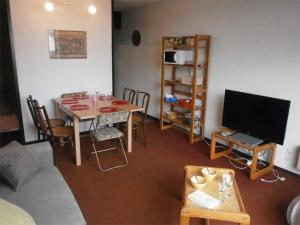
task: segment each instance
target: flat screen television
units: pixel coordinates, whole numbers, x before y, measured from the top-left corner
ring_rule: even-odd
[[[272,142],[283,145],[284,141],[290,105],[290,101],[281,99],[240,92],[231,90],[225,90],[224,108],[223,111],[222,126],[229,128],[234,130],[263,140],[267,142]]]

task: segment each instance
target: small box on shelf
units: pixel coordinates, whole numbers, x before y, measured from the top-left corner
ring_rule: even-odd
[[[168,103],[173,103],[177,102],[177,97],[166,97],[165,96],[164,101]]]
[[[183,76],[181,79],[181,83],[187,85],[192,85],[193,81],[192,83],[193,79],[192,81],[193,77],[191,76]],[[196,76],[196,85],[202,85],[203,83],[203,77],[199,76]]]
[[[192,107],[192,100],[190,99],[179,99],[179,101],[178,101],[180,106],[185,109],[191,109]]]

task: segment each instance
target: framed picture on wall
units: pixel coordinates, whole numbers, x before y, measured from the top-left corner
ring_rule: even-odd
[[[76,58],[87,58],[87,49],[86,32],[84,31],[77,31],[57,30],[48,30],[48,39],[49,55],[50,59]]]

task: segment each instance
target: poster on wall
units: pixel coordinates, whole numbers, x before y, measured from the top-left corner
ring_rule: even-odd
[[[87,58],[87,51],[86,32],[84,31],[78,31],[56,30],[48,30],[48,37],[49,55],[50,59],[56,59],[77,58]]]

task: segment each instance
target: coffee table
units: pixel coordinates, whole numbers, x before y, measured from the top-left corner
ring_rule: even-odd
[[[187,198],[188,195],[198,189],[193,187],[191,183],[190,178],[195,175],[202,175],[201,169],[205,167],[189,165],[185,167],[184,186],[182,200],[183,198],[183,206],[181,210],[180,225],[188,225],[191,217],[194,217],[206,219],[206,224],[209,224],[210,219],[226,221],[234,222],[238,223],[242,225],[250,225],[250,216],[246,213],[235,178],[234,177],[235,174],[234,170],[221,168],[214,168],[217,173],[216,177],[212,180],[208,180],[205,186],[202,188],[200,190],[218,199],[222,199],[223,202],[219,204],[216,208],[212,209],[205,208],[198,205]],[[218,185],[221,181],[223,173],[229,173],[233,175],[233,185],[229,189],[229,197],[222,196],[218,191]]]

